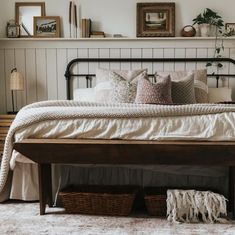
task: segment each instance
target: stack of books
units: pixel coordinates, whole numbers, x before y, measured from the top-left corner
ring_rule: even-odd
[[[100,31],[92,31],[90,35],[91,38],[104,38],[105,36],[104,32]]]
[[[91,33],[91,19],[85,19],[85,18],[81,20],[81,32],[82,38],[89,38]]]

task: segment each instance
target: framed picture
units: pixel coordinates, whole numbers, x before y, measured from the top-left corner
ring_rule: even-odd
[[[174,37],[175,35],[175,3],[137,3],[137,37]]]
[[[34,17],[34,37],[60,37],[60,17],[58,16],[45,16],[41,17]]]
[[[231,36],[235,36],[235,23],[226,23],[225,25],[225,29],[227,33]]]
[[[20,37],[32,37],[34,29],[33,28],[33,20],[34,16],[45,16],[45,2],[16,2],[15,5],[15,18],[16,24],[19,24],[20,26]]]

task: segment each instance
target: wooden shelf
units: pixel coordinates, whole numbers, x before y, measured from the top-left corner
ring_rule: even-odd
[[[162,41],[167,40],[171,41],[178,40],[215,40],[215,37],[153,37],[133,38],[127,38],[129,37],[117,38],[108,37],[104,38],[0,38],[0,41]],[[235,40],[235,37],[219,37],[219,39],[228,40]]]

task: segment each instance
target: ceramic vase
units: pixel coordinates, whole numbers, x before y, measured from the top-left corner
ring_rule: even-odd
[[[209,24],[200,24],[199,27],[201,37],[207,37],[211,36],[211,25]]]

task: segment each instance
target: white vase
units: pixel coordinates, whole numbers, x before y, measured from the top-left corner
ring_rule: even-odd
[[[211,25],[210,34],[211,37],[216,37],[217,31],[217,29],[215,25]]]
[[[200,24],[199,27],[201,37],[209,37],[211,34],[211,25],[209,24]]]

